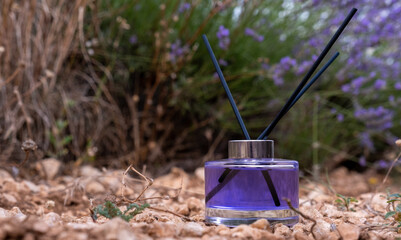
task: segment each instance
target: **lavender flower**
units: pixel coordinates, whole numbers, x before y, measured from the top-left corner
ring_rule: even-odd
[[[270,69],[270,65],[264,62],[261,64],[261,66],[262,70],[266,71]]]
[[[392,164],[384,160],[380,160],[374,165],[379,169],[386,169]]]
[[[181,13],[182,13],[190,9],[191,8],[191,4],[189,3],[181,3],[178,9],[178,12]]]
[[[288,57],[285,57],[280,60],[280,64],[281,68],[285,71],[288,71],[290,68],[295,66],[296,64],[296,60],[291,58],[291,57],[286,56]]]
[[[344,120],[344,115],[340,113],[338,114],[337,115],[337,121],[339,122],[343,122]]]
[[[366,163],[366,158],[363,156],[362,155],[359,159],[358,163],[359,161],[359,163],[362,167],[366,167],[367,163],[366,165],[367,161]]]
[[[385,80],[379,79],[374,83],[374,88],[377,90],[381,90],[385,88],[387,83],[386,82]]]
[[[131,35],[129,39],[130,44],[134,45],[135,44],[138,42],[138,39],[136,35]]]
[[[360,141],[360,143],[362,146],[367,148],[368,150],[373,151],[375,150],[373,142],[370,137],[370,134],[367,132],[363,132],[359,133],[358,137]]]
[[[230,35],[229,29],[225,28],[222,24],[219,28],[218,33],[217,31],[216,35],[219,40],[219,47],[224,50],[227,50],[230,43],[229,33]]]
[[[385,108],[381,106],[380,106],[376,108],[371,108],[365,109],[361,108],[355,111],[354,115],[356,119],[360,120],[364,122],[366,127],[371,131],[383,131],[389,129],[393,127],[393,121],[394,111]]]
[[[182,46],[180,40],[178,40],[172,44],[171,45],[169,54],[170,62],[175,63],[177,62],[179,58],[183,57],[185,54],[189,53],[189,47],[186,45]]]
[[[262,42],[264,39],[264,37],[256,32],[256,31],[250,28],[246,28],[244,31],[244,35],[249,36],[251,36],[254,40],[258,42]]]
[[[342,91],[346,93],[352,93],[354,95],[358,95],[360,93],[360,89],[366,81],[367,80],[363,77],[359,77],[353,80],[352,80],[350,84],[346,84],[342,86]]]
[[[219,59],[218,61],[221,66],[227,66],[228,65],[227,61],[223,59]]]

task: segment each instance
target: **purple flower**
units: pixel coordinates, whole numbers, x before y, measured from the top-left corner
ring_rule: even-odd
[[[280,64],[281,68],[285,71],[287,71],[292,67],[296,65],[296,60],[291,58],[287,56],[285,57],[280,60]]]
[[[391,104],[395,103],[395,97],[392,95],[391,94],[388,98],[388,100]]]
[[[282,86],[284,83],[284,79],[279,77],[278,78],[274,78],[273,81],[276,86]]]
[[[178,40],[172,44],[171,45],[169,54],[170,60],[172,63],[176,63],[178,59],[182,57],[189,52],[189,47],[186,45],[182,46],[180,40]]]
[[[254,36],[255,35],[255,31],[253,29],[249,28],[245,28],[244,34],[247,36]]]
[[[397,90],[401,90],[401,82],[397,82],[394,84],[394,88]]]
[[[363,167],[367,166],[366,165],[366,158],[363,156],[362,155],[359,159],[359,164]]]
[[[380,160],[376,163],[376,167],[379,169],[386,169],[392,164],[384,160]]]
[[[381,79],[377,79],[374,84],[374,88],[378,90],[381,90],[385,88],[386,86],[386,81]]]
[[[339,122],[343,122],[344,120],[344,115],[340,113],[338,114],[337,115],[337,121]]]
[[[216,35],[219,40],[219,47],[224,50],[227,50],[230,43],[230,41],[229,34],[230,34],[229,30],[222,25],[219,27],[218,33],[217,31]]]
[[[305,73],[307,69],[310,69],[308,68],[312,65],[312,61],[305,61],[301,63],[298,67],[297,72],[296,70],[296,75],[300,75]]]
[[[264,39],[265,38],[261,35],[260,35],[254,30],[250,28],[246,28],[244,31],[244,35],[249,36],[251,36],[255,41],[262,42]]]
[[[264,62],[261,64],[261,68],[266,71],[269,70],[270,67],[269,64],[268,64]]]
[[[138,42],[138,39],[136,35],[131,35],[129,39],[130,44],[134,45],[135,44]]]
[[[190,10],[191,4],[189,3],[181,3],[178,10],[179,13],[182,13],[188,10],[189,8]]]
[[[219,76],[217,72],[214,72],[213,77],[213,79],[219,79]]]
[[[342,85],[342,91],[345,93],[352,93],[353,95],[357,95],[360,93],[360,89],[366,81],[367,80],[363,77],[359,77],[352,80],[350,84],[346,84]]]
[[[371,151],[374,151],[374,146],[373,142],[370,137],[370,134],[367,132],[363,132],[359,134],[358,137],[362,146],[365,147]]]
[[[350,85],[348,84],[344,84],[344,86],[343,84],[341,88],[344,93],[349,93],[351,89]]]
[[[227,61],[226,61],[223,59],[219,59],[219,61],[218,61],[221,66],[227,66],[228,65]]]
[[[385,108],[381,106],[380,106],[376,108],[371,108],[365,109],[361,108],[355,111],[354,114],[355,118],[365,123],[366,128],[373,132],[379,132],[392,128],[393,124],[393,121],[394,111]]]

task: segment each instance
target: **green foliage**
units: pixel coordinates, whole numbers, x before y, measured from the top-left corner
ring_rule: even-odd
[[[68,125],[68,121],[59,119],[55,122],[55,126],[52,127],[52,130],[47,132],[49,139],[50,143],[52,146],[55,152],[49,151],[50,155],[57,158],[60,158],[68,154],[68,150],[66,147],[70,144],[73,139],[72,135],[65,134],[66,129]]]
[[[337,193],[336,196],[339,197],[339,198],[335,200],[335,201],[341,209],[349,211],[351,211],[355,212],[356,211],[352,208],[351,207],[351,203],[356,203],[359,201],[356,198],[352,197],[347,197],[343,195]]]
[[[401,194],[397,193],[393,194],[390,194],[388,191],[386,198],[387,198],[388,208],[386,209],[390,210],[384,216],[386,219],[392,217],[395,222],[397,222],[397,228],[401,229]]]
[[[174,119],[176,126],[191,128],[210,118],[208,127],[219,131],[225,128],[232,139],[243,138],[224,91],[214,74],[215,70],[201,38],[202,33],[206,34],[218,59],[224,59],[228,64],[221,67],[233,95],[252,138],[256,138],[280,110],[299,82],[301,77],[286,73],[284,85],[279,86],[274,83],[271,70],[261,67],[277,65],[284,56],[297,57],[293,50],[297,43],[314,32],[313,26],[320,17],[314,14],[300,22],[299,15],[302,8],[301,3],[282,1],[235,1],[217,10],[223,2],[209,1],[149,0],[129,1],[125,0],[107,1],[98,1],[98,8],[103,18],[92,22],[100,22],[100,37],[96,29],[86,29],[89,43],[93,37],[100,41],[98,46],[92,47],[95,53],[91,56],[113,72],[113,83],[120,89],[138,97],[139,109],[146,111],[146,103],[153,100],[151,109],[162,109],[163,111],[140,112],[139,116],[147,117],[142,122],[150,122],[149,127],[143,124],[140,130],[144,139],[138,140],[146,146],[146,142],[155,141],[152,137],[174,138],[163,135],[162,130],[153,126],[168,126],[165,122],[147,121],[153,118],[157,120]],[[325,101],[319,101],[318,112],[313,110],[314,99],[312,94],[306,94],[299,103],[281,121],[271,138],[281,140],[277,146],[280,157],[304,160],[304,166],[308,165],[312,155],[312,144],[319,139],[321,148],[317,159],[322,162],[329,154],[334,154],[341,148],[338,144],[347,145],[345,141],[337,141],[337,136],[344,136],[347,132],[340,131],[332,115],[328,114],[331,107],[324,107]],[[219,40],[216,34],[221,25],[230,30],[230,43],[227,50],[219,48]],[[178,40],[184,53],[172,61],[172,47]],[[259,42],[244,33],[247,28],[252,29],[265,39]],[[312,139],[312,125],[316,126],[316,131],[325,132],[317,139]],[[183,12],[178,10],[185,3],[190,4],[190,8]],[[336,148],[327,148],[333,143],[337,144]],[[315,114],[317,122],[311,121]],[[176,133],[183,130],[175,128]],[[159,147],[169,149],[168,145]]]
[[[92,218],[97,221],[97,215],[100,215],[106,217],[106,218],[111,219],[115,217],[119,217],[128,222],[136,215],[140,213],[145,209],[150,206],[147,202],[141,205],[134,203],[129,204],[126,209],[126,210],[122,212],[115,204],[110,201],[107,201],[103,204],[101,204],[92,209]]]

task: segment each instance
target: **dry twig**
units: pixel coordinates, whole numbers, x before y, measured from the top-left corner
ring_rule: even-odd
[[[122,181],[122,186],[121,197],[123,202],[135,203],[135,202],[147,200],[152,199],[158,199],[169,200],[171,196],[161,196],[145,198],[141,198],[141,197],[145,192],[153,183],[153,179],[147,177],[138,171],[131,165],[124,171]],[[126,198],[124,194],[126,186],[125,178],[127,174],[130,169],[132,170],[143,178],[146,182],[147,183],[145,187],[141,192],[136,198],[135,200],[131,200]],[[163,209],[155,207],[149,207],[147,208],[152,209],[154,210],[168,213],[179,217],[187,221],[191,221],[191,219],[190,218],[185,216],[166,209]],[[174,189],[178,191],[177,195],[172,198],[174,198],[178,197],[181,191],[182,187],[182,180],[181,183],[181,187],[177,189]]]
[[[303,213],[297,209],[294,208],[291,203],[290,199],[286,198],[284,198],[284,199],[287,203],[291,210],[292,210],[300,215],[304,218],[313,222],[313,226],[312,224],[310,231],[312,234],[315,240],[316,239],[317,239],[313,231],[313,230],[317,223],[316,220],[315,220],[308,216]]]
[[[191,219],[190,218],[180,214],[174,212],[166,209],[164,209],[153,207],[149,207],[147,208],[152,209],[158,211],[169,213],[176,216],[181,218],[187,221],[191,221]]]

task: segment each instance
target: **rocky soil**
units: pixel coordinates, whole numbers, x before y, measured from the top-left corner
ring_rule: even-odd
[[[387,205],[383,192],[374,193],[377,183],[381,182],[381,177],[374,174],[365,174],[351,173],[343,167],[332,172],[328,178],[317,181],[301,180],[300,210],[308,219],[301,217],[300,222],[291,228],[280,224],[272,226],[265,220],[260,220],[249,226],[243,225],[233,228],[212,225],[204,223],[204,194],[203,169],[199,169],[193,174],[188,174],[180,169],[174,169],[167,175],[155,179],[153,185],[146,190],[141,198],[146,198],[151,207],[146,209],[128,222],[118,218],[108,219],[101,216],[96,221],[92,218],[90,209],[108,200],[114,202],[123,209],[128,204],[123,201],[133,200],[140,194],[146,185],[146,181],[133,171],[129,171],[123,182],[124,170],[99,170],[89,166],[80,167],[72,176],[58,176],[60,165],[57,161],[48,159],[37,164],[36,169],[41,180],[30,180],[12,176],[7,170],[0,170],[0,239],[7,239],[211,239],[326,239],[392,239],[401,238],[392,219],[384,219]],[[337,198],[334,192],[356,197],[358,202],[350,204],[354,211],[348,211],[334,202]]]

